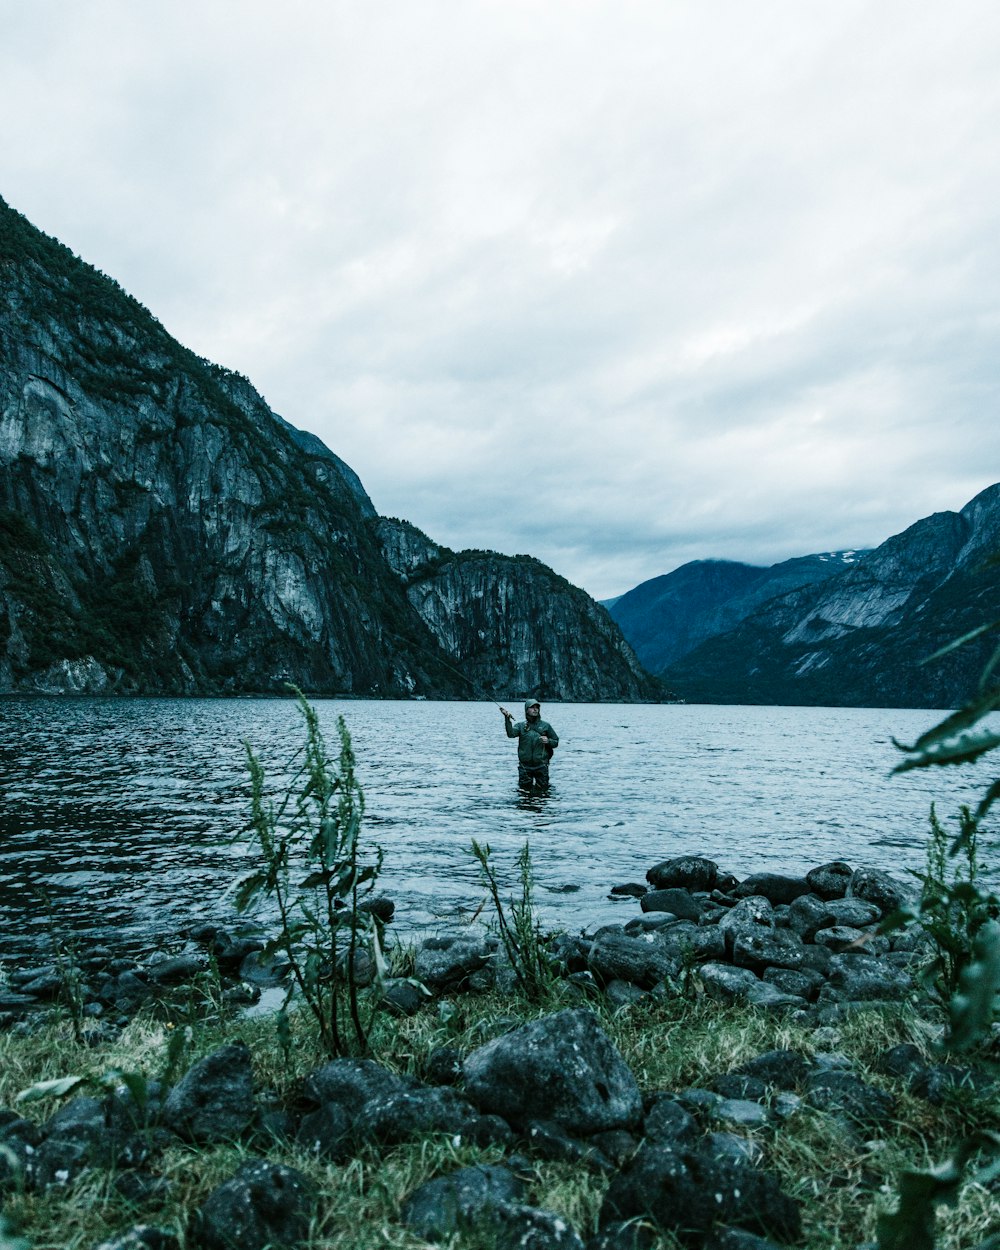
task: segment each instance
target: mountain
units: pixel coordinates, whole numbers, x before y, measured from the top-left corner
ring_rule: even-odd
[[[768,600],[794,589],[826,580],[860,558],[858,552],[834,552],[791,559],[767,568],[723,560],[701,560],[688,563],[668,574],[648,580],[613,601],[605,601],[607,608],[647,670],[660,672],[708,639],[730,630]]]
[[[594,699],[610,684],[627,688],[643,678],[633,651],[605,609],[531,556],[504,556],[494,552],[472,551],[454,552],[435,544],[409,523],[383,518],[377,528],[386,559],[405,585],[408,600],[443,649],[459,663],[470,682],[481,688],[520,690],[533,689],[543,698],[569,686],[591,694],[578,696]],[[558,647],[539,647],[539,637],[562,640]]]
[[[661,675],[681,696],[693,702],[922,707],[953,707],[971,693],[997,643],[996,633],[986,634],[932,662],[923,662],[943,646],[1000,617],[1000,486],[986,488],[959,512],[941,512],[919,521],[827,579],[769,599],[728,632],[711,638],[665,667]]]
[[[104,691],[175,694],[282,692],[289,681],[313,693],[446,697],[537,695],[548,699],[655,700],[661,689],[643,670],[604,610],[537,561],[437,549],[418,579],[399,565],[404,542],[377,513],[355,472],[317,439],[276,416],[246,379],[203,360],[176,342],[139,302],[0,200],[0,691]]]

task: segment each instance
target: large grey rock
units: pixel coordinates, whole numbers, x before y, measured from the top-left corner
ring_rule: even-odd
[[[652,934],[640,934],[633,936],[607,929],[600,933],[592,945],[589,954],[589,968],[604,984],[618,979],[647,989],[680,972],[682,963]]]
[[[811,1073],[806,1080],[805,1102],[819,1110],[840,1115],[865,1127],[874,1127],[892,1117],[895,1111],[896,1102],[892,1095],[877,1087],[866,1084],[861,1078],[850,1072],[835,1069]]]
[[[303,1117],[296,1135],[299,1145],[309,1153],[329,1159],[335,1162],[345,1162],[353,1152],[355,1136],[355,1122],[339,1103],[329,1102]]]
[[[817,895],[810,893],[796,898],[789,906],[787,917],[787,927],[806,941],[811,941],[818,930],[831,923],[829,919],[828,902]]]
[[[736,1072],[759,1078],[767,1085],[780,1090],[798,1090],[809,1076],[810,1068],[808,1060],[798,1052],[786,1049],[775,1049],[760,1054],[742,1064]]]
[[[708,995],[713,998],[725,1002],[745,1000],[750,990],[759,984],[756,974],[749,969],[737,968],[727,964],[715,963],[708,963],[698,968],[698,975]]]
[[[912,893],[885,871],[867,867],[862,867],[855,870],[851,878],[847,893],[849,897],[865,900],[875,905],[883,917],[898,909],[905,903]]]
[[[775,1177],[746,1164],[720,1157],[707,1148],[684,1149],[667,1145],[647,1145],[642,1147],[629,1167],[611,1182],[600,1212],[601,1227],[638,1217],[649,1217],[666,1230],[683,1230],[686,1240],[700,1234],[696,1246],[716,1224],[736,1223],[752,1231],[768,1233],[788,1242],[798,1237],[802,1223],[797,1202],[782,1191]]]
[[[460,984],[473,973],[486,965],[492,951],[483,938],[440,939],[424,944],[417,953],[414,968],[414,976],[429,988],[437,990]]]
[[[805,964],[805,953],[801,939],[789,930],[773,930],[754,926],[735,932],[732,947],[732,961],[736,966],[751,968],[759,973],[768,967],[779,967],[799,971]]]
[[[426,1183],[411,1194],[400,1211],[403,1223],[425,1241],[454,1244],[454,1240],[465,1235],[501,1250],[583,1250],[583,1243],[572,1228],[558,1215],[527,1206],[519,1201],[524,1189],[523,1184],[507,1169],[497,1166],[468,1167]]]
[[[830,900],[826,905],[825,927],[829,925],[843,925],[860,929],[875,924],[881,917],[880,908],[873,903],[857,897]]]
[[[557,1121],[569,1132],[583,1135],[615,1128],[628,1128],[637,1123],[642,1113],[642,1099],[632,1073],[589,1009],[571,1009],[533,1021],[469,1054],[464,1063],[466,1091],[485,1111],[499,1113],[516,1124],[539,1118]]]
[[[718,864],[702,856],[681,856],[658,863],[647,871],[646,877],[653,889],[667,889],[675,887],[699,891],[710,891],[714,886],[718,877]]]
[[[197,1244],[201,1250],[292,1250],[308,1239],[311,1213],[316,1201],[314,1188],[305,1176],[289,1167],[261,1160],[245,1163],[233,1177],[213,1190],[197,1213],[194,1223]]]
[[[303,1081],[303,1098],[314,1107],[333,1102],[339,1104],[350,1118],[356,1116],[368,1101],[406,1089],[412,1084],[371,1059],[340,1058],[331,1061],[310,1073]]]
[[[790,903],[800,896],[809,893],[810,887],[804,878],[766,872],[748,875],[733,892],[737,898],[760,896],[767,898],[774,905]]]
[[[731,952],[736,938],[741,934],[755,931],[762,928],[774,928],[773,908],[769,900],[761,896],[752,896],[741,900],[724,915],[718,923],[718,932],[724,935],[727,950]]]
[[[237,1139],[250,1127],[256,1116],[250,1053],[245,1044],[238,1042],[223,1047],[195,1064],[167,1096],[163,1108],[163,1121],[165,1126],[182,1137],[203,1144]]]
[[[649,891],[640,898],[640,905],[642,912],[668,912],[682,919],[697,921],[701,916],[704,904],[688,890],[680,888],[669,888]]]
[[[851,1001],[897,1001],[907,998],[915,987],[914,979],[905,971],[884,959],[849,956],[833,956],[828,986],[844,999]]]
[[[810,890],[820,898],[826,900],[843,897],[847,892],[853,873],[852,867],[844,861],[834,861],[809,870],[806,875],[806,880]]]
[[[364,1137],[386,1144],[395,1144],[417,1135],[427,1135],[436,1133],[459,1134],[478,1119],[478,1112],[470,1103],[453,1089],[448,1087],[419,1087],[399,1091],[375,1098],[365,1104],[359,1116],[359,1128]]]

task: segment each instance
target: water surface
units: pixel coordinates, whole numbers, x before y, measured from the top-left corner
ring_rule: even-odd
[[[516,743],[505,738],[501,714],[493,704],[319,700],[315,704],[331,747],[336,745],[335,717],[343,713],[353,738],[367,809],[364,835],[386,853],[380,887],[397,901],[397,929],[424,933],[470,915],[485,897],[469,842],[488,842],[505,873],[525,840],[530,840],[543,921],[572,931],[637,914],[637,903],[608,900],[611,885],[643,879],[648,866],[686,852],[705,854],[740,877],[762,869],[795,873],[836,858],[890,869],[900,876],[923,865],[930,802],[949,820],[961,802],[975,802],[991,777],[989,763],[889,776],[900,757],[890,739],[911,740],[938,719],[929,711],[680,705],[546,704],[542,712],[561,736],[548,797],[526,800],[516,789]],[[254,863],[239,835],[247,822],[249,790],[244,743],[248,741],[278,783],[303,738],[301,715],[289,699],[7,699],[0,701],[0,959],[25,959],[50,928],[132,948],[170,939],[196,923],[232,921],[226,888]]]

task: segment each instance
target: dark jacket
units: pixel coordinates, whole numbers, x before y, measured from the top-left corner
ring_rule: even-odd
[[[511,738],[518,738],[518,758],[520,763],[529,767],[538,767],[548,763],[551,753],[540,739],[543,734],[549,739],[549,746],[553,748],[558,745],[558,736],[552,726],[546,721],[540,718],[532,723],[527,720],[514,723],[510,719],[505,720],[506,735]],[[529,707],[534,706],[534,701],[529,701],[525,703],[525,713]]]

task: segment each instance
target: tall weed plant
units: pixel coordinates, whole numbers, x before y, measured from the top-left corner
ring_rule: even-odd
[[[282,953],[290,965],[292,982],[285,1008],[296,988],[317,1024],[322,1046],[332,1057],[367,1051],[374,999],[362,1000],[362,968],[381,970],[382,960],[377,918],[361,904],[374,888],[382,866],[382,851],[375,846],[365,863],[361,843],[364,796],[355,774],[355,758],[349,733],[342,716],[336,720],[339,748],[336,762],[330,758],[315,710],[298,691],[297,706],[305,722],[306,742],[297,754],[291,778],[277,802],[269,796],[265,769],[248,743],[246,749],[252,789],[250,834],[260,865],[238,883],[235,894],[236,907],[243,912],[265,898],[278,907],[279,931],[265,947],[264,956]]]
[[[512,894],[505,905],[489,845],[472,840],[471,849],[480,866],[482,877],[492,902],[501,941],[519,988],[530,1001],[537,1002],[545,997],[552,985],[553,974],[534,907],[534,879],[529,842],[525,843],[518,855],[516,863],[520,893]]]
[[[927,973],[949,1003],[950,1027],[944,1048],[964,1052],[980,1045],[990,1036],[1000,1006],[1000,899],[979,885],[979,838],[981,823],[1000,796],[1000,778],[993,777],[974,812],[966,806],[960,812],[958,834],[951,843],[932,806],[930,842],[917,912],[900,911],[886,920],[886,929],[916,922],[928,934],[937,952]],[[938,1206],[953,1204],[969,1179],[987,1187],[1000,1179],[1000,1134],[986,1130],[965,1139],[950,1159],[931,1169],[906,1171],[900,1179],[898,1207],[878,1220],[878,1250],[935,1250]],[[996,678],[1000,655],[999,645],[985,666],[975,693],[965,704],[908,745],[894,743],[907,756],[894,771],[976,762],[1000,746],[1000,731],[986,719],[1000,708],[1000,685]],[[927,664],[1000,627],[1000,621],[993,621],[948,644],[926,660]],[[1000,1234],[982,1241],[976,1250],[1000,1250]],[[963,857],[949,873],[948,861]]]

